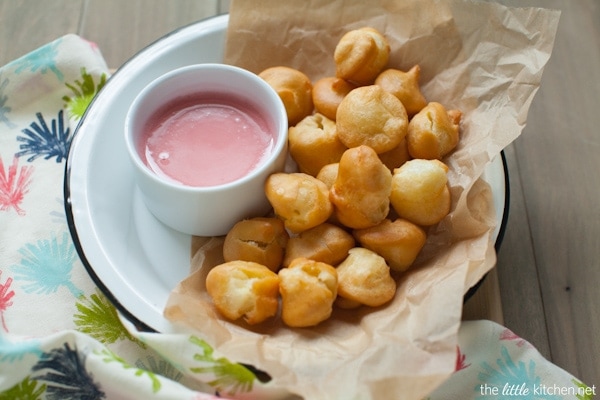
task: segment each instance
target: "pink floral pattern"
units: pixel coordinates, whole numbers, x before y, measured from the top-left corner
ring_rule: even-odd
[[[457,357],[456,361],[455,372],[468,368],[471,364],[470,363],[466,363],[466,355],[462,353],[460,346],[456,346]]]
[[[11,285],[13,281],[10,277],[2,284],[0,280],[0,318],[4,331],[8,332],[8,330],[4,316],[4,312],[13,304],[12,299],[15,294],[14,290],[10,290]],[[0,270],[0,279],[2,276],[2,270]]]
[[[513,341],[517,347],[522,347],[530,344],[528,342],[517,335],[509,329],[505,328],[501,333],[499,339],[500,340],[506,340]]]
[[[12,163],[7,170],[0,155],[0,211],[6,211],[12,208],[21,216],[25,215],[25,211],[20,206],[31,183],[31,177],[33,170],[33,166],[23,166],[19,168],[19,161],[17,157],[13,157]]]

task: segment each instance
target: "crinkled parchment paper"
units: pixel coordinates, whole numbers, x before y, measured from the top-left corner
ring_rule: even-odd
[[[254,328],[226,321],[215,312],[205,291],[204,280],[208,269],[220,261],[221,239],[195,238],[191,275],[172,292],[164,314],[171,320],[185,323],[195,329],[222,354],[233,360],[251,364],[271,375],[269,386],[286,389],[307,399],[423,399],[454,371],[456,352],[456,337],[461,318],[463,294],[493,267],[496,259],[493,234],[497,221],[493,211],[491,188],[479,178],[487,164],[522,132],[532,99],[539,86],[543,68],[550,56],[560,15],[557,11],[529,8],[514,9],[483,2],[429,0],[390,0],[377,2],[314,0],[309,1],[245,0],[232,3],[224,62],[243,67],[257,73],[270,66],[287,65],[301,70],[314,80],[334,74],[333,51],[339,39],[347,30],[370,25],[385,34],[392,48],[389,66],[404,70],[420,64],[422,89],[427,99],[463,111],[462,134],[459,146],[445,161],[450,167],[449,179],[453,198],[453,209],[446,219],[429,231],[428,242],[413,268],[399,279],[397,294],[391,303],[376,309],[336,310],[330,320],[312,329],[289,329],[276,319]]]

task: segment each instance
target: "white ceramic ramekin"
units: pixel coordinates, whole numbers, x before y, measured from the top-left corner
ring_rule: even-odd
[[[264,192],[264,183],[270,174],[284,169],[287,151],[287,135],[288,123],[284,106],[276,92],[263,80],[255,74],[240,68],[223,64],[197,64],[176,69],[154,80],[139,93],[128,111],[125,123],[125,142],[134,170],[134,176],[145,204],[153,215],[167,226],[184,233],[199,236],[217,236],[226,234],[233,224],[242,219],[265,214],[270,208]],[[188,186],[159,177],[144,163],[136,147],[147,120],[166,104],[180,97],[199,94],[204,92],[224,94],[239,98],[256,108],[274,130],[275,143],[269,157],[245,176],[233,182],[216,186],[196,187]]]

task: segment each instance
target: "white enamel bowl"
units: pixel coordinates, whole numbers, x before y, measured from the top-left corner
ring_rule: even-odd
[[[135,323],[138,329],[173,333],[174,327],[163,316],[163,310],[170,292],[189,272],[191,237],[166,227],[155,218],[144,205],[135,184],[133,170],[126,153],[123,132],[125,116],[135,96],[156,77],[179,67],[200,63],[217,63],[222,61],[229,15],[222,15],[184,27],[162,38],[139,53],[114,74],[90,106],[78,127],[67,163],[65,181],[65,208],[71,232],[80,257],[93,279],[126,317]],[[494,204],[499,221],[496,237],[499,245],[504,227],[508,202],[505,167],[502,157],[498,157],[487,168],[483,177],[491,186],[494,196]]]

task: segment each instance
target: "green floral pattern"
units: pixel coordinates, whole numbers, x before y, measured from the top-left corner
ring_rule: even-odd
[[[105,84],[108,76],[105,73],[101,74],[98,84],[94,82],[94,76],[88,73],[85,68],[81,68],[81,79],[75,80],[74,84],[68,83],[64,84],[71,90],[72,94],[63,96],[65,103],[64,107],[68,110],[70,116],[77,120],[81,119],[92,100]]]
[[[203,352],[194,354],[194,360],[201,362],[209,365],[189,368],[192,372],[202,374],[210,373],[214,374],[215,378],[208,381],[208,384],[214,387],[219,392],[235,393],[252,391],[253,383],[256,378],[253,373],[241,364],[233,363],[224,357],[215,358],[213,348],[205,341],[195,336],[189,338],[189,342],[200,348]]]
[[[104,349],[100,352],[103,356],[103,361],[107,363],[115,362],[119,364],[123,370],[133,371],[133,372],[136,377],[140,377],[147,376],[151,384],[152,388],[152,392],[155,393],[159,391],[161,387],[161,382],[155,373],[144,369],[138,368],[135,366],[129,364],[122,358],[113,353],[106,349]]]
[[[27,375],[22,381],[5,391],[0,394],[0,400],[35,400],[42,399],[46,391],[46,384],[33,380]]]
[[[92,293],[88,298],[84,296],[76,304],[78,313],[74,315],[74,321],[79,331],[89,335],[99,341],[105,344],[109,344],[114,343],[120,340],[129,340],[139,344],[140,346],[145,347],[143,343],[140,342],[127,331],[120,320],[116,309],[101,292]]]

